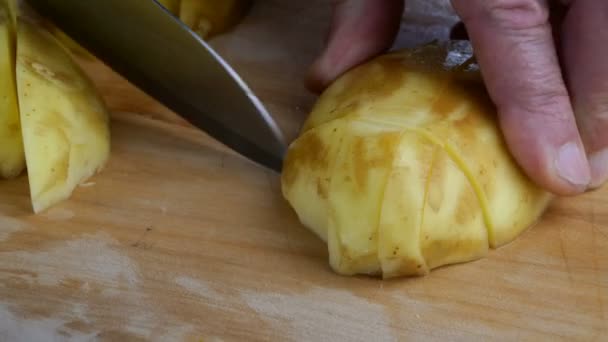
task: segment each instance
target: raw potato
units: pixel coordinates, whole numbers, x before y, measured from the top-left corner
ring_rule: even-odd
[[[179,8],[180,4],[179,0],[159,0],[159,3],[163,6],[169,11],[174,14],[178,14],[179,12]]]
[[[18,9],[18,1],[22,1],[20,0],[2,0],[1,2],[3,7],[7,7],[8,8],[8,12],[12,21],[12,24],[14,28],[16,24],[16,16]]]
[[[418,48],[402,50],[381,56],[348,72],[332,84],[319,98],[297,139],[290,145],[282,174],[282,192],[303,224],[328,244],[330,266],[339,274],[348,275],[364,274],[391,277],[423,275],[440,266],[471,261],[484,257],[490,248],[497,248],[511,241],[539,219],[550,202],[552,195],[533,184],[520,169],[508,151],[497,125],[494,108],[486,93],[477,71],[460,61],[453,63],[459,51],[453,44],[430,44]]]
[[[30,22],[37,25],[42,30],[48,31],[50,33],[58,40],[60,45],[65,48],[76,57],[86,60],[94,60],[96,57],[85,48],[73,39],[46,17],[42,16],[22,0],[9,0],[13,3],[11,6],[22,18],[26,18]]]
[[[208,39],[214,36],[225,32],[235,25],[244,15],[249,8],[252,0],[225,0],[221,1],[213,0],[181,0],[179,7],[179,18],[189,27],[204,39]],[[171,1],[165,0],[166,6],[172,7]]]
[[[76,186],[100,170],[106,164],[110,150],[109,113],[92,83],[70,56],[65,48],[48,31],[26,19],[17,18],[17,53],[16,76],[25,154],[33,209],[37,214],[53,205],[70,197]]]
[[[21,174],[25,167],[25,159],[20,124],[15,81],[15,46],[14,33],[12,19],[6,3],[0,3],[0,75],[4,76],[0,80],[0,178],[13,178]]]
[[[95,59],[94,55],[56,26],[49,23],[48,30],[61,44],[62,46],[66,48],[72,53],[76,56],[86,59],[91,60]]]

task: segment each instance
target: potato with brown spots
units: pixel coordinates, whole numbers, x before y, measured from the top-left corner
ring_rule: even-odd
[[[427,45],[386,54],[353,69],[334,82],[318,99],[299,136],[288,149],[282,176],[283,195],[294,209],[302,223],[327,243],[331,268],[343,275],[363,274],[390,277],[423,275],[440,266],[471,261],[484,257],[489,250],[510,242],[539,219],[551,201],[552,195],[535,185],[525,176],[508,151],[498,127],[494,108],[485,91],[477,70],[465,61],[463,51],[456,43]]]
[[[66,49],[44,28],[24,17],[17,17],[16,79],[23,139],[33,209],[37,213],[69,197],[78,184],[86,180],[101,169],[109,158],[110,146],[109,113],[91,81],[71,58]]]
[[[101,169],[109,158],[110,148],[109,114],[102,99],[91,81],[70,56],[66,47],[57,40],[32,9],[23,2],[15,0],[0,0],[0,82],[0,178],[11,178],[19,176],[26,168],[30,187],[31,199],[34,212],[38,213],[70,197],[77,185],[86,180]]]
[[[13,178],[21,174],[25,167],[25,159],[23,147],[15,81],[15,44],[13,24],[7,3],[3,1],[0,4],[0,75],[3,75],[0,79],[0,178]]]
[[[164,7],[170,12],[174,14],[178,14],[179,13],[180,1],[178,0],[159,0],[159,3]]]
[[[179,16],[180,20],[200,36],[204,39],[209,39],[219,34],[226,32],[237,24],[245,15],[252,3],[252,0],[224,0],[220,1],[214,0],[180,0],[178,6],[177,1],[163,0],[162,4]]]

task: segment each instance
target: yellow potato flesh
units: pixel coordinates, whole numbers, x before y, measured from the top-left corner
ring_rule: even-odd
[[[0,75],[3,75],[0,79],[0,177],[9,178],[13,178],[21,174],[25,167],[25,160],[19,116],[19,107],[17,101],[17,97],[15,79],[15,52],[14,31],[11,18],[6,3],[0,3]]]
[[[522,172],[508,151],[498,128],[494,109],[476,73],[443,67],[448,50],[438,45],[429,45],[415,49],[403,50],[379,57],[346,73],[322,94],[304,125],[302,135],[294,141],[288,152],[283,171],[283,194],[305,226],[326,237],[332,269],[341,274],[377,274],[387,277],[427,274],[430,270],[445,265],[470,261],[483,257],[490,250],[510,242],[538,220],[550,202],[552,196],[532,183]],[[327,150],[338,151],[331,160],[325,160],[324,165],[334,165],[318,173],[319,165],[313,157],[306,163],[294,162],[293,153],[309,149],[304,136],[317,136],[316,144]],[[316,187],[321,178],[325,188],[331,189],[321,199]],[[326,131],[328,126],[340,131],[340,135],[318,134]],[[308,210],[314,207],[314,220],[309,219]]]
[[[80,57],[84,59],[88,59],[91,60],[95,58],[93,54],[92,54],[86,49],[81,45],[74,40],[64,32],[53,24],[49,24],[48,29],[50,33],[54,35],[56,39],[58,39],[62,46],[63,46],[76,56]]]
[[[160,0],[159,3],[169,11],[174,14],[178,14],[179,12],[180,3],[179,0]]]
[[[16,2],[19,0],[4,0],[6,1],[2,1],[2,5],[3,5],[8,8],[8,12],[10,16],[12,22],[13,28],[15,27],[16,23],[16,19],[18,3]]]
[[[33,210],[39,212],[69,197],[77,185],[87,179],[102,168],[109,157],[110,149],[109,115],[105,106],[91,82],[78,66],[70,57],[68,53],[49,32],[26,20],[18,18],[17,27],[17,53],[16,76],[23,138]]]
[[[328,204],[335,214],[330,216],[328,229],[333,230],[340,247],[340,251],[335,251],[339,257],[334,267],[342,270],[347,273],[375,273],[379,269],[377,224],[381,209],[382,200],[388,175],[390,171],[397,143],[400,137],[400,132],[396,130],[390,134],[385,126],[370,122],[344,119],[342,123],[345,127],[346,132],[340,144],[329,188]]]
[[[251,0],[225,0],[221,1],[211,0],[181,0],[179,6],[179,18],[189,27],[203,38],[208,39],[218,34],[225,32],[236,24],[243,16],[249,7]]]
[[[313,131],[303,133],[300,138],[291,145],[291,151],[286,160],[287,164],[295,166],[282,173],[282,188],[285,197],[293,199],[293,205],[299,208],[298,214],[301,221],[326,242],[328,238],[328,202],[327,204],[330,182],[336,162],[341,140],[344,133],[344,127],[338,119]],[[339,142],[330,144],[327,142]]]
[[[478,258],[486,254],[488,249],[488,233],[485,225],[483,213],[474,191],[467,178],[445,150],[440,146],[435,146],[430,170],[427,176],[427,180],[419,239],[421,251],[429,269],[433,269],[442,265]]]
[[[379,244],[378,249],[382,276],[387,278],[404,274],[411,275],[423,274],[427,272],[427,267],[422,252],[419,241],[424,204],[427,175],[431,167],[433,146],[427,143],[422,136],[410,131],[404,131],[398,144],[397,151],[387,182],[378,225]],[[339,273],[344,273],[339,269],[335,269]]]

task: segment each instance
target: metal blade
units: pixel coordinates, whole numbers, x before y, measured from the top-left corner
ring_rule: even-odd
[[[29,4],[42,15],[47,17],[67,34],[136,86],[153,97],[203,131],[244,156],[276,171],[280,172],[286,144],[278,126],[260,101],[232,68],[203,40],[157,2],[153,0],[28,0]]]

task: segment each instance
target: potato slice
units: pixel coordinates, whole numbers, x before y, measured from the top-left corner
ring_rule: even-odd
[[[16,18],[18,3],[19,0],[4,0],[6,1],[2,1],[3,5],[8,8],[8,12],[10,16],[12,22],[13,28],[15,27],[16,23]]]
[[[544,211],[552,196],[546,192],[539,189],[521,170],[509,152],[497,127],[494,108],[482,87],[476,84],[462,83],[459,79],[445,78],[445,89],[441,95],[441,100],[435,102],[435,112],[449,113],[442,121],[425,127],[445,143],[444,147],[451,155],[471,184],[477,195],[484,212],[490,247],[495,248],[510,242],[536,221],[540,212]]]
[[[25,158],[21,132],[21,127],[20,123],[15,80],[15,50],[14,31],[10,14],[6,2],[0,2],[0,74],[4,76],[0,80],[0,118],[0,177],[7,178],[13,178],[21,174],[25,167]]]
[[[86,180],[102,168],[109,157],[110,147],[109,113],[91,81],[71,58],[67,51],[48,31],[24,18],[17,17],[17,53],[16,76],[24,145],[33,210],[38,213],[69,197],[77,185]]]
[[[428,269],[432,269],[444,265],[477,259],[487,254],[488,248],[488,232],[484,219],[484,214],[474,189],[465,175],[457,164],[441,144],[436,144],[434,148],[433,158],[427,180],[423,212],[419,238],[421,252],[426,262]]]
[[[48,23],[48,31],[59,41],[61,45],[69,50],[75,56],[82,58],[86,60],[94,60],[95,56],[85,48],[52,23]]]
[[[400,130],[393,126],[388,126],[370,121],[345,119],[341,121],[345,131],[336,159],[328,194],[328,205],[332,209],[329,215],[329,229],[335,232],[337,250],[329,252],[336,255],[333,267],[342,274],[378,274],[380,270],[380,262],[378,256],[378,227],[384,190],[401,134]]]
[[[344,134],[345,128],[340,121],[335,121],[310,132],[304,133],[299,140],[291,144],[291,152],[285,161],[286,165],[291,165],[281,176],[283,195],[290,198],[296,209],[296,213],[301,221],[310,228],[324,241],[328,242],[328,222],[329,218],[328,207],[328,195],[331,184],[330,182]]]
[[[325,139],[320,134],[316,144],[338,151],[333,169],[325,175],[330,186],[327,201],[312,203],[314,196],[304,196],[289,182],[283,182],[285,198],[300,215],[301,222],[312,230],[326,233],[331,267],[339,274],[378,274],[385,278],[426,274],[439,266],[475,260],[486,255],[489,250],[510,242],[539,219],[549,204],[553,196],[531,182],[510,155],[497,124],[495,109],[489,99],[476,69],[465,63],[459,46],[432,44],[412,49],[404,49],[381,56],[351,70],[337,80],[320,96],[302,130],[292,145],[303,151],[310,147],[301,137],[313,135],[329,126],[342,132],[340,141]],[[293,150],[290,145],[282,175],[298,174],[301,180],[310,177],[308,172],[319,168],[315,160],[305,165],[290,162]],[[315,206],[315,219],[311,220],[305,214],[308,206]],[[349,180],[355,177],[363,179],[364,188]],[[376,148],[380,141],[390,142],[383,148]]]
[[[402,275],[422,275],[429,271],[420,246],[420,228],[422,223],[428,176],[432,165],[434,147],[421,135],[410,130],[405,130],[400,140],[397,144],[397,150],[387,182],[382,203],[379,226],[378,252],[381,263],[381,275],[385,278],[396,277]]]

